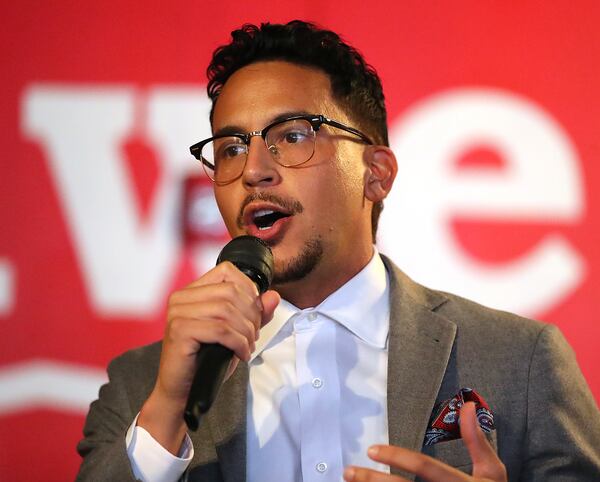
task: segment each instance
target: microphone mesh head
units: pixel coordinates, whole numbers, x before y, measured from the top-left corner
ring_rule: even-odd
[[[264,293],[269,287],[273,279],[274,260],[271,250],[265,242],[255,236],[244,235],[233,239],[223,248],[217,259],[217,264],[227,260],[232,263],[252,280],[257,286],[260,293]]]

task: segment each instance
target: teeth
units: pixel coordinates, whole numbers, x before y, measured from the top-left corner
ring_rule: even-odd
[[[253,223],[258,229],[260,231],[271,229],[276,222],[283,217],[289,217],[287,215],[274,209],[260,209],[252,213],[252,219]]]
[[[258,217],[267,215],[272,214],[276,211],[268,209],[261,209],[263,210],[259,210],[254,213],[253,217],[256,218]]]

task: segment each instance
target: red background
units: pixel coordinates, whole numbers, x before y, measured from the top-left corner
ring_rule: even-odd
[[[8,259],[15,270],[12,307],[0,316],[0,372],[27,360],[51,360],[101,370],[112,357],[128,349],[160,338],[164,325],[162,308],[141,321],[136,317],[102,315],[91,305],[58,191],[52,178],[45,147],[23,134],[23,96],[31,84],[73,85],[120,84],[143,90],[158,85],[204,86],[204,71],[213,49],[228,40],[229,31],[246,22],[279,22],[296,18],[309,19],[341,33],[348,41],[359,48],[381,76],[385,88],[390,125],[398,121],[417,102],[439,92],[466,86],[493,87],[525,96],[552,113],[576,147],[582,174],[585,210],[576,223],[482,223],[453,220],[457,240],[472,257],[486,263],[500,263],[529,249],[550,230],[563,236],[585,261],[586,275],[574,292],[550,309],[533,314],[538,318],[559,325],[572,345],[597,401],[600,397],[600,374],[597,351],[600,332],[595,304],[600,295],[600,263],[598,223],[600,215],[600,145],[598,138],[600,67],[599,2],[478,2],[369,2],[350,0],[345,2],[283,1],[273,2],[93,2],[19,2],[3,9],[3,27],[0,33],[2,76],[0,80],[1,169],[0,182],[0,258]],[[42,402],[43,398],[32,405],[0,412],[0,480],[66,480],[74,478],[79,461],[74,447],[80,436],[85,412]],[[122,158],[136,187],[137,210],[142,224],[157,178],[162,175],[160,154],[142,140],[131,139],[122,146]],[[182,242],[176,273],[168,282],[171,288],[187,283],[197,274]]]

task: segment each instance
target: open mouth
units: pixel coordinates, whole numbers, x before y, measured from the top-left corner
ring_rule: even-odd
[[[273,227],[273,226],[278,220],[289,217],[290,215],[286,213],[270,209],[261,209],[253,213],[252,218],[252,223],[257,227],[259,231],[267,230]]]
[[[237,224],[239,228],[249,235],[255,236],[259,238],[273,246],[277,243],[282,240],[285,233],[289,230],[293,219],[299,214],[303,212],[303,206],[296,200],[283,198],[267,193],[255,193],[247,198],[243,203],[237,219]]]

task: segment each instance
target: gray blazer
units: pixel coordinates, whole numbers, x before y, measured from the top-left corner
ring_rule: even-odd
[[[456,296],[427,289],[411,280],[383,256],[390,278],[391,309],[388,370],[388,411],[390,443],[426,453],[469,473],[472,465],[467,451],[461,439],[423,447],[424,436],[434,404],[452,397],[463,387],[473,388],[487,401],[494,414],[496,427],[490,438],[506,467],[511,481],[600,481],[600,413],[575,360],[574,354],[556,327],[486,308]],[[151,391],[157,374],[161,345],[156,343],[126,353],[112,361],[108,368],[109,382],[100,389],[99,399],[91,404],[78,450],[84,459],[77,479],[83,481],[135,481],[126,452],[125,433]],[[225,382],[215,403],[197,432],[190,433],[196,452],[186,475],[190,481],[213,482],[241,482],[245,480],[246,462],[246,392],[248,381],[248,365],[240,363],[233,376]],[[392,471],[413,480],[414,476]]]

